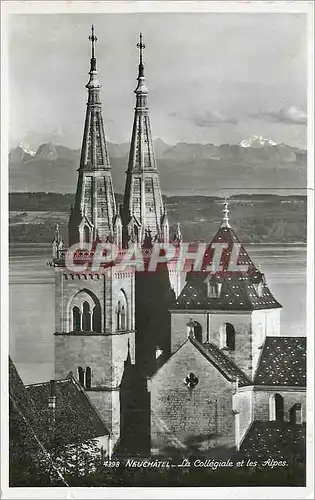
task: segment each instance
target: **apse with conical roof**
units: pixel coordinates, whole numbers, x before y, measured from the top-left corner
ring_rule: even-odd
[[[142,242],[149,236],[152,241],[168,241],[169,233],[169,228],[167,216],[163,202],[153,144],[148,106],[147,102],[148,92],[144,74],[143,53],[144,45],[141,33],[138,45],[139,53],[138,83],[135,90],[136,98],[136,103],[126,181],[123,207],[124,229],[124,239],[127,246],[131,242]]]
[[[89,37],[91,44],[91,52],[89,80],[86,86],[88,90],[88,97],[85,121],[77,186],[75,204],[72,208],[69,223],[69,245],[79,242],[93,242],[94,240],[121,243],[121,220],[117,212],[112,179],[111,169],[105,136],[100,95],[101,86],[98,75],[95,53],[95,45],[97,38],[94,33],[94,26]]]

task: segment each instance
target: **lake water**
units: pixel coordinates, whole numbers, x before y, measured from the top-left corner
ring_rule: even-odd
[[[50,245],[28,244],[15,244],[10,247],[9,291],[10,299],[9,309],[10,353],[25,384],[48,380],[54,377],[54,351],[53,346],[54,338],[53,333],[55,329],[54,322],[54,269],[46,265],[52,254]],[[288,336],[306,336],[306,245],[291,245],[247,245],[246,247],[252,259],[256,265],[260,264],[261,270],[265,273],[268,284],[275,297],[283,306],[281,314],[281,334]]]

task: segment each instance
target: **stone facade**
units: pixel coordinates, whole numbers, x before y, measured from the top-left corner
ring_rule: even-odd
[[[233,412],[233,394],[235,390],[235,384],[227,380],[188,340],[170,359],[165,365],[152,376],[148,383],[148,387],[151,398],[151,453],[165,453],[170,446],[183,450],[194,441],[205,448],[219,447],[235,447],[235,431],[234,426],[235,416]],[[191,390],[185,383],[185,379],[192,372],[198,379],[198,384]]]
[[[165,453],[174,448],[181,450],[238,449],[254,421],[277,421],[299,423],[305,421],[305,345],[299,341],[294,344],[288,337],[280,343],[280,305],[269,290],[264,275],[254,264],[229,224],[228,208],[225,202],[223,221],[212,242],[224,248],[220,261],[221,275],[206,273],[204,262],[202,272],[178,272],[176,266],[168,264],[155,272],[127,272],[117,265],[101,272],[71,272],[66,269],[59,232],[54,239],[54,260],[56,281],[55,312],[55,377],[62,379],[71,371],[85,389],[109,428],[114,446],[122,441],[131,453],[141,449],[141,453]],[[116,206],[102,118],[97,71],[93,44],[85,126],[75,205],[69,220],[69,244],[115,242],[123,254],[134,242],[140,243],[147,256],[155,242],[167,242],[169,238],[169,224],[161,192],[151,133],[142,55],[143,43],[140,37],[140,59],[134,121],[123,204],[120,211]],[[239,247],[238,265],[247,266],[247,271],[228,271],[229,260],[235,249],[235,245]],[[173,241],[179,248],[182,240],[179,227]],[[207,250],[208,258],[213,249],[211,242]]]
[[[172,331],[171,342],[171,353],[180,347],[185,339],[187,331],[187,324],[190,318],[199,323],[200,339],[201,343],[211,342],[223,349],[248,376],[252,377],[256,370],[259,357],[266,336],[271,336],[280,335],[280,309],[263,310],[253,311],[227,311],[191,310],[185,311],[175,310],[171,311],[171,327]],[[225,324],[231,324],[235,330],[235,350],[226,349],[225,330]]]
[[[108,425],[113,436],[113,444],[119,437],[119,386],[121,382],[124,370],[124,364],[129,350],[133,363],[135,359],[135,298],[134,273],[125,273],[116,268],[111,268],[103,275],[92,274],[70,274],[62,267],[56,267],[56,297],[55,301],[56,313],[55,353],[55,379],[65,378],[71,370],[80,381],[79,370],[83,370],[83,377],[81,381],[87,390],[91,389],[91,398]],[[84,303],[88,303],[90,313],[89,332],[81,328],[75,329],[73,311],[76,306],[81,317],[84,313]],[[99,328],[94,324],[92,311],[99,307],[100,314]],[[124,304],[124,325],[119,324],[119,317],[121,304]],[[87,386],[85,377],[88,369],[90,372],[90,380]]]
[[[93,321],[91,321],[91,329],[100,333],[115,333],[120,330],[134,331],[135,327],[135,274],[132,272],[124,272],[117,266],[110,268],[104,273],[72,273],[62,266],[56,267],[55,291],[56,329],[56,333],[68,333],[75,330],[73,323],[73,307],[78,306],[80,314],[83,314],[82,307],[83,302],[87,301],[90,306],[90,314],[93,307],[100,307],[99,324],[99,328],[93,328]],[[118,308],[119,303],[124,306],[124,315],[125,327],[121,329],[117,321]]]
[[[266,422],[276,420],[274,397],[279,394],[283,399],[283,422],[293,422],[290,418],[290,413],[295,405],[301,405],[301,413],[296,419],[296,423],[300,424],[306,421],[306,392],[305,388],[300,388],[280,386],[265,387],[254,386],[239,388],[233,399],[233,408],[239,415],[239,445],[240,445],[253,421],[261,421]]]

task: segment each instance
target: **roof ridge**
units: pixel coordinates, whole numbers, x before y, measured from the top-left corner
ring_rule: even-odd
[[[152,374],[147,377],[145,377],[149,380],[153,378],[163,367],[164,366],[168,363],[170,359],[172,359],[175,354],[189,341],[190,337],[187,337],[185,341],[172,353],[170,355],[164,362],[164,363],[155,370]]]
[[[9,396],[15,408],[18,412],[20,416],[23,420],[26,426],[29,430],[43,454],[47,457],[52,467],[56,472],[58,476],[65,485],[69,486],[64,477],[60,469],[56,464],[49,453],[34,429],[32,424],[29,420],[24,414],[16,400],[14,396],[10,395]]]
[[[242,373],[245,378],[247,378],[250,383],[252,383],[252,381],[235,362],[235,361],[227,356],[226,355],[217,345],[211,342],[209,342],[220,354],[221,355],[235,368]]]
[[[91,408],[92,406],[92,408],[96,415],[104,426],[109,435],[111,434],[106,423],[100,414],[98,410],[91,399],[90,399],[88,395],[84,389],[75,378],[73,374],[69,374],[68,382],[72,382],[75,387],[79,389],[80,393],[82,394],[85,399],[86,403],[88,403]]]
[[[210,362],[214,364],[219,371],[229,380],[236,381],[238,377],[233,375],[229,373],[228,377],[226,372],[220,367],[217,361],[213,357],[209,351],[205,348],[203,344],[202,344],[194,338],[189,337],[190,340],[197,349],[208,358]],[[229,363],[233,365],[231,366],[236,369],[236,371],[240,372],[249,385],[253,383],[252,382],[235,363],[231,363],[231,359],[227,357],[218,346],[210,342],[208,344],[214,347],[219,354]]]
[[[37,387],[42,386],[49,385],[50,381],[50,380],[48,381],[42,382],[38,382],[29,384],[25,384],[25,388],[33,387]],[[65,378],[67,379],[50,379],[53,380],[54,380],[55,383],[62,383],[69,382],[69,378]]]
[[[301,335],[300,336],[282,335],[282,334],[280,335],[266,336],[266,339],[299,339],[307,339],[307,338],[306,334],[305,336]]]

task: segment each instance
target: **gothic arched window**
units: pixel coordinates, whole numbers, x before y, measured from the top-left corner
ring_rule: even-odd
[[[98,304],[93,307],[92,321],[92,330],[95,332],[101,332],[101,308],[99,304]]]
[[[90,389],[91,387],[91,369],[92,368],[88,367],[86,369],[86,374],[85,385],[86,389]]]
[[[88,226],[84,226],[84,242],[88,242],[86,243],[90,242],[90,232]]]
[[[278,393],[270,396],[270,413],[269,418],[274,421],[275,420],[280,422],[284,420],[284,400],[282,396]]]
[[[277,421],[281,421],[281,423],[284,419],[284,400],[283,398],[280,394],[276,394],[275,397],[275,420]]]
[[[116,309],[116,326],[117,330],[128,330],[128,308],[126,296],[124,291],[120,289],[120,298],[118,301]]]
[[[89,303],[85,301],[83,304],[82,326],[82,330],[85,331],[90,331],[91,329],[91,322],[90,307]]]
[[[100,302],[97,296],[90,290],[84,288],[77,292],[72,298],[68,307],[68,318],[69,320],[67,330],[68,332],[73,331],[80,331],[89,332],[93,331],[99,333],[102,331],[102,310]]]
[[[226,341],[226,347],[233,351],[235,350],[235,329],[233,325],[229,323],[226,323],[225,327]]]
[[[73,331],[80,331],[81,329],[81,314],[79,308],[76,306],[74,306],[72,310],[73,327]]]
[[[117,305],[116,316],[117,330],[120,330],[121,328],[121,302],[119,301]]]
[[[84,371],[82,367],[80,365],[78,368],[78,376],[79,382],[83,387],[84,385]]]
[[[296,403],[290,408],[289,415],[290,423],[295,424],[301,424],[302,422],[302,407],[301,403]]]
[[[125,307],[123,304],[121,307],[121,329],[124,330],[126,329],[126,312]]]
[[[194,336],[197,341],[201,343],[202,343],[202,327],[200,323],[196,321],[194,321]]]

